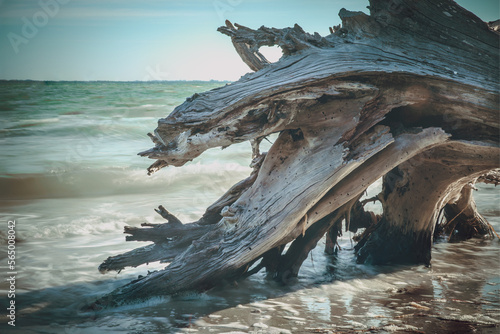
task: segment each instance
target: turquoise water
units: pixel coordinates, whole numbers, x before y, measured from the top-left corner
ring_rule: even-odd
[[[213,290],[204,294],[191,294],[170,298],[160,298],[95,314],[80,312],[81,307],[141,274],[165,266],[157,264],[101,275],[96,269],[105,258],[144,245],[124,242],[123,227],[164,222],[152,209],[162,204],[185,222],[196,221],[207,207],[233,184],[249,175],[251,154],[250,143],[236,144],[224,150],[212,149],[182,168],[167,168],[149,177],[145,169],[153,162],[136,154],[153,146],[146,134],[154,130],[158,119],[166,116],[187,97],[225,84],[220,82],[0,82],[0,248],[0,270],[3,276],[0,285],[0,333],[153,333],[183,332],[216,333],[307,333],[320,328],[339,331],[366,330],[371,326],[412,326],[430,333],[434,327],[442,332],[453,331],[467,333],[471,328],[465,321],[441,320],[437,314],[447,317],[473,316],[486,324],[481,330],[494,333],[500,317],[499,274],[500,253],[498,240],[473,240],[458,244],[438,243],[434,246],[432,267],[374,267],[355,264],[350,234],[344,235],[340,241],[342,249],[337,259],[323,255],[321,243],[305,263],[296,282],[286,287],[267,282],[260,273],[240,284]],[[16,220],[16,279],[17,327],[10,327],[4,314],[8,285],[4,279],[7,272],[7,220]],[[496,187],[481,185],[476,197],[479,209],[496,229],[500,232],[500,193]],[[426,312],[434,316],[409,317],[411,313],[424,312],[412,306],[412,302],[429,308]]]

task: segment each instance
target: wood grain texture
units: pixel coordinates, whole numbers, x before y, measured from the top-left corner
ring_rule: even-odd
[[[161,120],[151,137],[154,147],[139,154],[157,161],[149,169],[150,174],[168,166],[182,166],[212,147],[224,147],[243,141],[252,141],[255,168],[251,176],[237,184],[207,210],[205,218],[190,224],[171,223],[127,231],[136,240],[152,240],[157,243],[111,259],[101,269],[106,272],[153,258],[171,262],[164,270],[152,273],[117,290],[93,304],[94,309],[155,295],[173,294],[188,290],[206,290],[225,281],[246,277],[250,266],[262,259],[257,268],[267,268],[283,279],[297,274],[303,260],[327,230],[344,217],[349,221],[351,208],[370,184],[384,176],[384,189],[378,197],[384,208],[380,221],[357,243],[358,261],[368,263],[406,262],[429,263],[433,232],[441,208],[458,199],[464,186],[499,166],[499,35],[485,23],[450,0],[371,0],[370,15],[341,9],[342,26],[332,28],[329,36],[310,35],[298,27],[280,29],[262,27],[256,30],[228,22],[218,30],[229,36],[242,59],[253,71],[236,82],[190,97]],[[257,52],[263,45],[279,45],[284,55],[277,63],[270,63]],[[267,154],[260,154],[257,143],[271,133],[280,133]],[[282,253],[284,246],[291,242],[290,252]],[[495,180],[491,173],[482,180]],[[160,246],[167,249],[162,257]]]

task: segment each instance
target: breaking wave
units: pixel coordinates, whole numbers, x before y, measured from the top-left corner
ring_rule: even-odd
[[[214,162],[209,164],[196,163],[180,168],[167,168],[152,176],[147,176],[145,169],[113,168],[105,168],[65,169],[66,165],[57,166],[48,173],[18,174],[8,174],[0,175],[0,186],[3,190],[0,194],[0,200],[19,200],[53,198],[71,198],[109,196],[111,195],[144,194],[171,192],[191,187],[193,191],[212,191],[216,192],[226,189],[236,182],[248,176],[251,169],[235,163],[222,163]]]

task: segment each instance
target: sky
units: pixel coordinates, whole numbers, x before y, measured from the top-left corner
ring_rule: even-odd
[[[329,34],[329,27],[340,23],[338,13],[341,8],[368,13],[368,0],[158,0],[0,0],[0,79],[37,80],[110,80],[115,81],[156,80],[224,80],[233,81],[250,71],[233,49],[230,38],[216,31],[226,19],[256,29],[262,25],[279,28],[292,26],[297,23],[310,33],[317,32],[323,36]],[[500,18],[499,0],[457,0],[459,4],[476,14],[486,22]],[[277,59],[281,53],[278,48],[265,50],[271,59]]]

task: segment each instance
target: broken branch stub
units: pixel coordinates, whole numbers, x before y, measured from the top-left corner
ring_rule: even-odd
[[[299,27],[280,29],[262,27],[256,30],[228,22],[218,30],[229,36],[243,61],[255,71],[228,85],[190,97],[165,118],[160,119],[152,139],[155,146],[139,154],[156,160],[148,171],[153,172],[167,166],[182,166],[212,147],[225,147],[237,142],[251,141],[254,159],[258,160],[250,177],[237,184],[212,206],[198,222],[181,225],[161,210],[170,223],[141,229],[127,229],[134,239],[152,240],[157,244],[131,254],[133,266],[148,257],[172,262],[166,268],[120,288],[93,305],[99,307],[155,295],[207,289],[223,281],[246,277],[249,266],[262,258],[259,268],[265,267],[283,279],[297,274],[303,260],[329,228],[338,229],[338,219],[358,217],[349,210],[370,184],[384,176],[384,191],[378,196],[385,212],[358,244],[358,261],[374,263],[403,262],[429,262],[433,231],[440,209],[458,199],[463,186],[499,166],[499,46],[498,35],[479,19],[452,1],[371,0],[370,15],[341,9],[342,26],[326,37],[306,33]],[[257,52],[262,45],[279,45],[285,54],[278,62],[270,64]],[[261,155],[257,146],[261,139],[272,133],[280,133],[267,154]],[[109,270],[123,266],[128,254],[109,260]],[[290,251],[282,254],[283,247],[291,242]],[[160,256],[160,246],[166,249],[164,257]],[[489,173],[483,180],[495,180]]]

